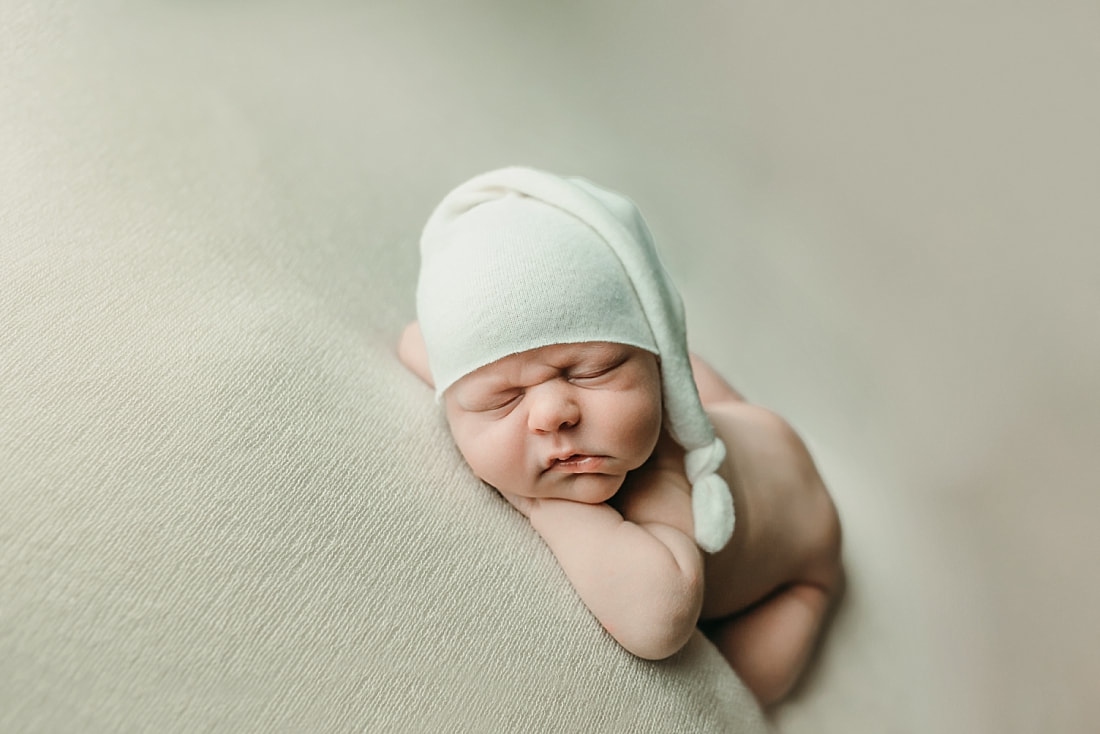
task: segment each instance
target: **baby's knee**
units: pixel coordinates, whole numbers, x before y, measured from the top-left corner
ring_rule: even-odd
[[[824,508],[819,519],[819,529],[820,537],[817,554],[818,558],[818,564],[821,569],[820,576],[820,583],[832,594],[839,593],[844,580],[844,575],[842,563],[842,528],[838,513],[833,503],[829,501],[828,506]]]
[[[802,576],[804,580],[819,587],[831,598],[836,598],[841,594],[844,583],[844,574],[842,562],[842,529],[838,511],[822,485],[821,492],[811,512],[811,521],[812,527],[805,567]]]

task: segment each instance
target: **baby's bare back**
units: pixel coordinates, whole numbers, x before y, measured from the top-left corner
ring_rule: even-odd
[[[702,619],[720,618],[741,611],[788,584],[807,583],[825,587],[835,585],[839,562],[840,528],[836,510],[809,454],[800,438],[782,418],[761,407],[732,400],[707,405],[717,435],[725,442],[728,454],[721,471],[733,494],[736,520],[733,538],[724,549],[706,558],[706,588]]]

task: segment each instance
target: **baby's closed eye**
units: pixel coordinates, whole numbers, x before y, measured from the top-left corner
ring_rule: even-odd
[[[489,413],[500,411],[513,407],[522,397],[522,391],[516,390],[503,393],[499,393],[475,397],[464,407],[472,412]]]
[[[590,383],[598,382],[602,379],[609,379],[614,376],[615,372],[626,360],[617,360],[611,363],[605,363],[597,365],[588,365],[569,371],[567,377],[571,382]]]

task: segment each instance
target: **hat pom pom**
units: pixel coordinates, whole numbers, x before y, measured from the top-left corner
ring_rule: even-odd
[[[725,481],[716,474],[710,474],[697,481],[692,488],[692,503],[695,540],[701,549],[708,553],[714,553],[722,549],[732,536],[734,525],[734,511],[731,494]]]
[[[732,536],[735,518],[732,498],[728,485],[716,472],[725,457],[725,448],[720,439],[715,438],[709,445],[688,452],[685,456],[685,469],[692,486],[692,503],[695,541],[706,553],[714,553],[723,548]]]

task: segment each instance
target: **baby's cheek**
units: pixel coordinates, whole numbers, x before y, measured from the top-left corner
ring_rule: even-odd
[[[510,477],[520,460],[506,433],[492,428],[465,433],[459,447],[467,463],[478,478],[499,489],[507,490],[512,482]]]
[[[654,448],[659,437],[662,419],[661,402],[643,399],[634,402],[631,410],[625,413],[624,423],[629,425],[628,436],[633,448],[647,458]]]

